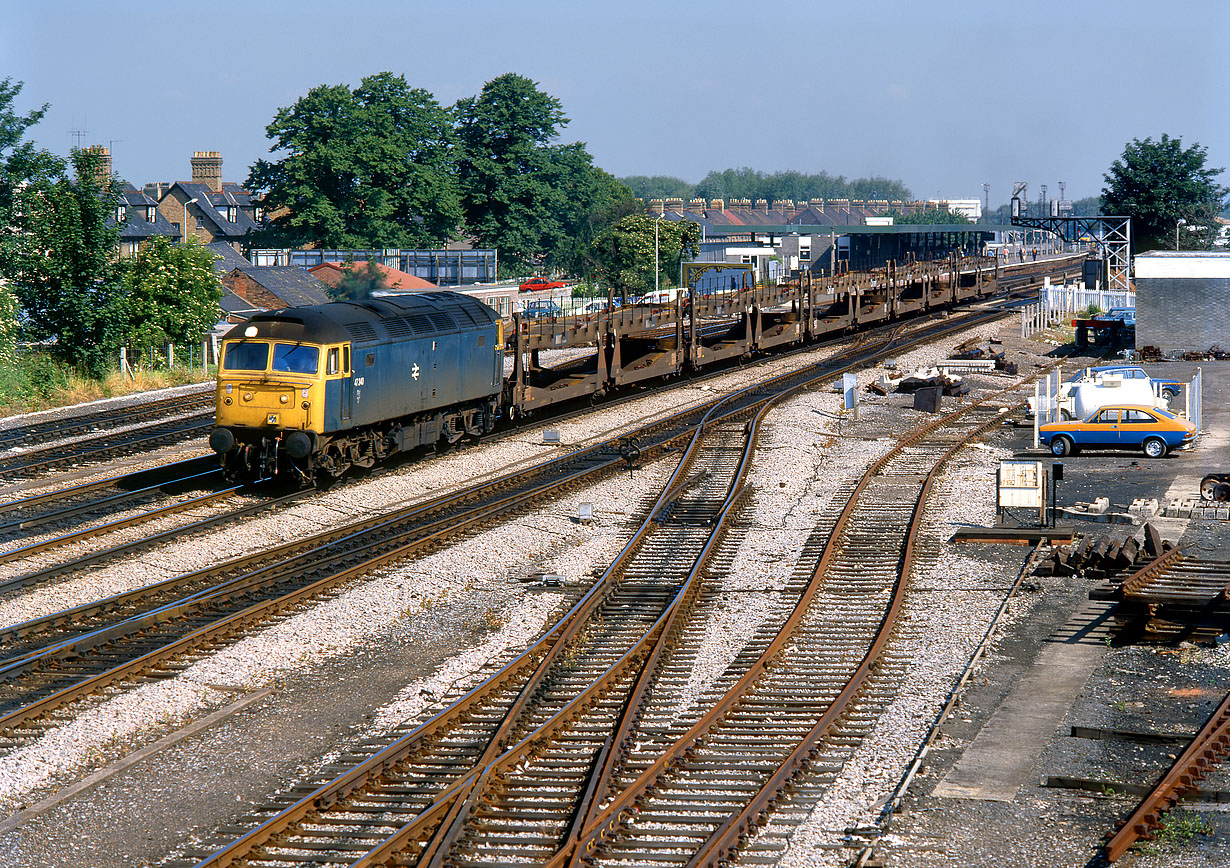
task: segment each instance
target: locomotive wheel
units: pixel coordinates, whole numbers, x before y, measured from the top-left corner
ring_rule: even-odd
[[[1214,498],[1218,501],[1225,502],[1230,501],[1230,483],[1222,482],[1217,485],[1214,491]]]

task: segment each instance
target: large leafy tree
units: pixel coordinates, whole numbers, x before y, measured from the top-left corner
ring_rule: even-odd
[[[591,244],[595,268],[600,278],[619,292],[638,294],[651,290],[655,285],[655,228],[657,233],[657,279],[664,285],[673,285],[677,282],[681,261],[697,254],[701,233],[699,224],[689,221],[674,221],[637,214],[627,216],[604,229]]]
[[[124,345],[135,347],[165,346],[168,342],[180,345],[195,343],[218,322],[222,312],[219,306],[222,288],[213,266],[214,254],[191,238],[184,244],[174,244],[164,238],[156,238],[122,266],[122,292],[115,306],[115,317],[122,325]]]
[[[1160,141],[1133,139],[1104,176],[1105,186],[1101,192],[1103,214],[1133,217],[1133,234],[1137,249],[1144,250],[1180,246],[1209,246],[1215,231],[1214,217],[1223,210],[1229,191],[1214,180],[1224,169],[1207,167],[1207,150],[1198,143],[1184,149],[1181,139],[1162,134]],[[1183,232],[1175,232],[1183,223],[1190,228]]]
[[[487,83],[478,96],[460,100],[454,108],[461,151],[458,168],[467,227],[482,246],[498,248],[502,262],[514,269],[575,267],[579,257],[578,236],[585,242],[604,217],[618,212],[619,204],[632,198],[626,188],[594,165],[583,144],[551,144],[568,121],[559,100],[541,91],[531,79],[509,73]]]
[[[251,189],[265,191],[263,205],[272,219],[259,242],[290,246],[312,243],[336,248],[437,246],[453,237],[462,217],[453,164],[454,142],[450,116],[426,90],[409,87],[404,77],[385,72],[363,78],[359,87],[352,90],[344,85],[319,85],[290,107],[280,109],[267,129],[273,152],[286,152],[279,161],[257,161],[246,180]]]
[[[115,180],[101,176],[101,156],[94,152],[73,150],[71,175],[61,161],[58,173],[42,172],[17,191],[13,225],[19,241],[8,269],[16,287],[29,339],[51,342],[54,355],[97,373],[105,369],[107,352],[118,346],[116,310],[120,295],[116,257],[118,230],[112,218],[118,192]]]

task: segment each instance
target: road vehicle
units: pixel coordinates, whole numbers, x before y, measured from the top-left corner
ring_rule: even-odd
[[[1103,406],[1084,419],[1058,422],[1039,426],[1039,439],[1055,455],[1060,457],[1075,453],[1083,449],[1140,449],[1149,458],[1161,458],[1173,449],[1189,446],[1196,437],[1195,425],[1183,418],[1165,409],[1143,405]]]
[[[550,317],[558,317],[563,315],[563,310],[561,306],[554,301],[548,300],[536,300],[528,303],[522,313],[522,318],[527,319]]]
[[[519,292],[533,292],[563,288],[569,285],[565,282],[561,281],[554,281],[544,277],[535,277],[522,282],[519,286]]]

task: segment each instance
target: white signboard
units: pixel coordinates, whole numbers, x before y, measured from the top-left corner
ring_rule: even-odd
[[[999,462],[998,479],[998,507],[1021,507],[1042,509],[1044,505],[1044,484],[1043,461],[1004,460]]]

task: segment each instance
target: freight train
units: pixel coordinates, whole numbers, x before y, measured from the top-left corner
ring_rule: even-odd
[[[572,316],[506,320],[476,297],[445,291],[385,296],[259,313],[223,337],[216,392],[216,424],[208,441],[233,479],[293,477],[307,483],[341,475],[350,467],[369,467],[395,453],[488,434],[501,417],[517,418],[561,401],[600,397],[609,390],[775,349],[995,294],[1002,270],[991,259],[923,263],[819,281],[681,296],[663,304],[639,304]],[[571,362],[548,368],[538,363],[542,350],[589,347]],[[505,354],[513,355],[512,372],[505,377]],[[1079,274],[1079,258],[1066,266]]]

